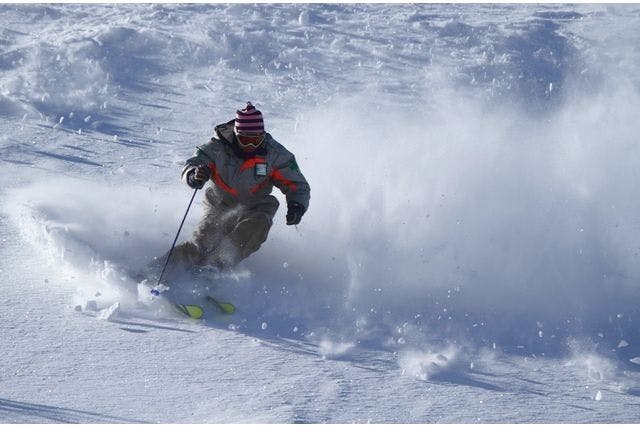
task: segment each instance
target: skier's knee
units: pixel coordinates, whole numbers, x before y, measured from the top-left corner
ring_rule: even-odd
[[[267,215],[263,213],[256,213],[239,222],[234,231],[241,236],[241,242],[244,244],[249,246],[258,245],[264,242],[267,238],[270,229],[272,225],[272,219]]]

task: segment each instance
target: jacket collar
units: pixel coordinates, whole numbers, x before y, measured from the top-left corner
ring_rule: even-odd
[[[235,120],[232,120],[226,123],[215,126],[215,132],[217,136],[222,142],[232,150],[237,157],[245,159],[260,156],[266,156],[268,151],[266,145],[267,141],[272,137],[268,133],[265,135],[265,139],[261,145],[253,152],[246,152],[241,149],[236,140],[235,132],[233,131]]]

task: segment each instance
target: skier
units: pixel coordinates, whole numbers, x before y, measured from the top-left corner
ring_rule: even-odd
[[[213,266],[220,270],[232,268],[260,248],[261,244],[266,240],[280,202],[271,193],[274,185],[285,194],[287,203],[286,224],[291,225],[299,224],[309,205],[310,187],[300,170],[293,155],[265,131],[262,113],[248,101],[244,109],[236,111],[235,119],[215,127],[215,134],[207,144],[198,147],[194,156],[187,160],[182,172],[182,178],[192,189],[202,189],[209,180],[213,182],[204,192],[205,213],[191,240],[176,246],[170,260],[167,272],[171,275],[198,267]],[[163,264],[168,254],[158,261]]]

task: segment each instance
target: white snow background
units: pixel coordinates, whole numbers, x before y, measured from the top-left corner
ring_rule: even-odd
[[[0,5],[0,422],[166,423],[533,422],[637,422],[640,418],[640,95],[640,8],[636,5],[329,5],[325,4],[195,5]],[[193,322],[148,296],[128,274],[169,249],[192,192],[178,179],[183,162],[249,99],[262,109],[269,132],[293,152],[312,187],[311,208],[297,228],[284,225],[284,199],[267,243],[233,272],[208,285],[187,283],[179,290],[187,303],[206,291],[235,302],[239,311],[228,317],[209,308],[203,320]],[[180,239],[188,239],[203,211],[199,192]]]

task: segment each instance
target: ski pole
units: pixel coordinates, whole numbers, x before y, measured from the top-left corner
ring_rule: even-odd
[[[158,288],[160,284],[164,274],[169,262],[171,256],[174,249],[180,233],[185,221],[198,189],[196,188],[192,196],[185,213],[174,240],[170,250],[159,278],[156,287],[150,292],[154,295],[159,295]]]

